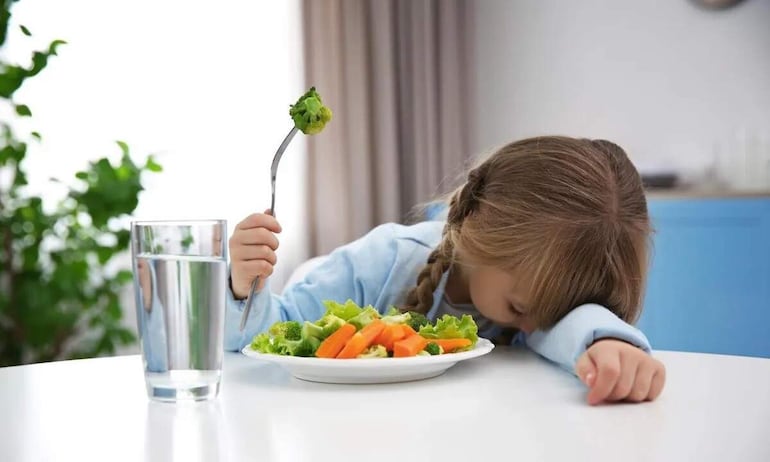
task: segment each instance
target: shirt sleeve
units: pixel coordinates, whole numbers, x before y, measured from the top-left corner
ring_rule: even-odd
[[[531,349],[540,355],[554,362],[574,374],[574,367],[580,355],[586,351],[594,342],[600,339],[611,338],[621,340],[636,346],[647,352],[651,352],[651,347],[647,338],[641,331],[620,319],[608,309],[598,304],[586,304],[575,308],[550,329],[545,331],[534,331],[529,335],[522,338]]]
[[[238,351],[250,343],[255,335],[267,330],[274,322],[292,320],[302,321],[319,319],[325,311],[323,300],[343,301],[351,299],[360,305],[372,304],[382,290],[395,263],[397,250],[393,225],[387,224],[376,228],[363,237],[332,252],[325,261],[308,273],[303,280],[288,287],[279,295],[270,292],[269,283],[256,295],[244,330],[240,332],[240,323],[246,300],[235,300],[228,283],[225,323],[225,350]]]

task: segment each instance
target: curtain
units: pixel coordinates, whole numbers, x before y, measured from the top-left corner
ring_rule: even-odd
[[[467,0],[304,0],[303,12],[306,79],[308,86],[315,86],[335,115],[324,131],[308,139],[308,205],[311,254],[323,254],[362,235],[380,223],[405,220],[414,208],[446,191],[467,165],[470,124],[465,115],[469,100],[469,44],[472,2]]]

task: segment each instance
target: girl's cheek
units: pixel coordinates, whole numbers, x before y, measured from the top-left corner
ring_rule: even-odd
[[[501,306],[498,304],[492,304],[474,303],[481,315],[497,324],[507,326],[514,325],[515,320],[515,316],[507,310],[507,305]]]
[[[532,333],[535,329],[535,325],[534,324],[530,319],[526,318],[523,318],[517,322],[518,326],[518,329],[522,331],[526,334],[528,335]]]

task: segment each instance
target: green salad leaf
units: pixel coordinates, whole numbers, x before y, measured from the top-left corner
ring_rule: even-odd
[[[353,300],[349,299],[343,304],[329,300],[322,302],[326,308],[326,315],[330,314],[338,317],[345,321],[347,321],[352,318],[361,313],[364,310],[356,304]]]
[[[411,318],[410,314],[406,313],[396,312],[398,313],[390,313],[380,319],[386,324],[390,324],[392,325],[399,324],[409,324]]]
[[[360,330],[378,318],[389,327],[400,325],[408,325],[427,339],[444,339],[463,338],[471,340],[471,345],[463,350],[473,349],[478,339],[478,327],[471,316],[465,314],[460,318],[445,314],[433,324],[422,314],[415,312],[403,313],[394,308],[389,309],[384,317],[371,305],[363,307],[348,299],[344,304],[333,301],[323,301],[326,311],[321,318],[314,322],[283,321],[275,323],[267,331],[254,336],[250,346],[256,352],[280,355],[313,357],[321,343],[345,324],[351,324]],[[359,354],[357,358],[384,358],[392,356],[393,340],[382,339],[383,344],[373,344]],[[446,353],[436,342],[429,342],[425,348],[419,355],[440,355]],[[405,331],[396,329],[388,332],[392,334]]]
[[[471,340],[471,348],[475,345],[478,339],[478,327],[470,315],[465,314],[459,319],[450,315],[445,315],[438,319],[434,325],[425,325],[419,328],[418,333],[424,337],[429,339],[434,338],[440,339],[447,338],[466,338]]]

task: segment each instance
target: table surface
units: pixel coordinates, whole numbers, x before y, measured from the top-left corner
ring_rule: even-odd
[[[424,381],[385,385],[331,385],[297,381],[279,367],[232,353],[225,354],[223,388],[218,399],[201,403],[164,404],[147,400],[140,357],[130,356],[59,362],[0,369],[0,461],[94,460],[161,461],[257,460],[294,461],[490,460],[504,457],[510,460],[673,461],[770,461],[770,359],[669,352],[654,353],[667,365],[668,384],[656,403],[586,406],[584,388],[576,378],[525,350],[501,348],[484,357],[458,364],[442,376]]]

